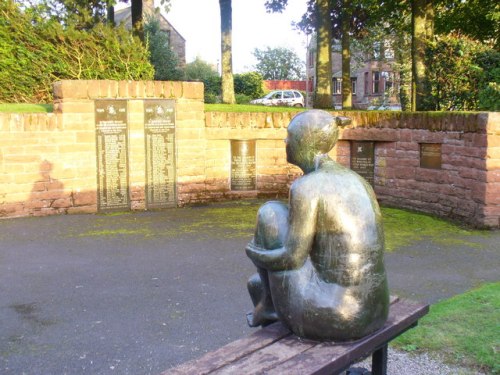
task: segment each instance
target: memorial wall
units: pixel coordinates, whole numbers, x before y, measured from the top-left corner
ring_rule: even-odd
[[[290,185],[301,171],[286,162],[284,138],[293,113],[238,113],[204,112],[203,84],[185,82],[61,81],[54,86],[54,114],[0,114],[0,217],[37,216],[57,214],[159,209],[222,200],[263,197],[268,198],[286,197]],[[476,225],[496,228],[500,227],[500,117],[498,113],[443,114],[378,112],[350,112],[342,114],[352,118],[352,124],[341,130],[338,144],[331,154],[338,162],[362,175],[374,188],[381,203],[418,210],[456,219]]]

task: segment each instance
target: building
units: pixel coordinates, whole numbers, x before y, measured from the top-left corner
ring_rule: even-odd
[[[178,57],[180,66],[183,67],[186,63],[186,40],[161,13],[157,12],[154,6],[154,0],[143,0],[143,13],[146,17],[157,14],[160,22],[160,29],[168,35],[169,44]],[[115,23],[119,24],[123,23],[127,29],[132,29],[131,12],[131,8],[128,7],[123,9],[115,11]]]
[[[351,51],[351,72],[352,98],[353,108],[362,109],[366,109],[371,106],[375,106],[386,105],[395,106],[399,105],[399,75],[394,69],[395,60],[394,56],[394,52],[389,41],[373,43],[373,50],[369,53],[361,51]],[[333,103],[336,108],[341,107],[342,99],[341,93],[342,83],[342,58],[340,42],[336,41],[332,47],[332,81]],[[307,66],[307,71],[309,79],[313,82],[310,86],[313,92],[316,80],[315,74],[316,52],[316,41],[313,37],[308,47]]]

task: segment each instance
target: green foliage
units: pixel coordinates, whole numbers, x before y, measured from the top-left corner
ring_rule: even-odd
[[[280,47],[276,48],[267,47],[264,49],[254,49],[253,54],[258,62],[255,67],[257,72],[261,74],[264,79],[269,80],[298,80],[303,78],[304,74],[304,64],[294,51],[289,49]]]
[[[204,85],[205,102],[209,103],[213,103],[217,102],[216,97],[221,96],[221,78],[218,73],[211,64],[208,63],[197,56],[193,62],[186,64],[185,71],[186,80],[201,81],[205,84]]]
[[[487,87],[480,91],[478,98],[479,102],[478,107],[479,110],[492,111],[500,111],[500,84],[495,82],[489,82]]]
[[[500,320],[500,282],[483,285],[479,288],[438,303],[430,307],[430,313],[421,319],[418,326],[393,341],[396,346],[403,349],[407,348],[429,352],[438,352],[445,355],[450,362],[458,362],[463,365],[479,368],[485,372],[493,374],[500,374],[500,364],[497,351],[500,344],[498,333],[498,324]]]
[[[458,32],[483,43],[489,43],[496,46],[497,49],[500,48],[500,3],[496,0],[469,0],[465,1],[459,0],[442,0],[436,4],[436,21],[435,25],[437,33],[445,34],[454,32]]]
[[[252,99],[253,98],[249,96],[244,94],[236,94],[235,96],[236,100],[236,104],[249,104]]]
[[[437,40],[428,46],[426,53],[428,69],[428,77],[431,87],[431,96],[430,100],[434,110],[475,110],[479,108],[479,94],[481,90],[494,90],[489,88],[489,80],[497,80],[500,66],[500,53],[479,42],[457,34],[438,36]]]
[[[249,73],[235,74],[234,77],[234,82],[235,92],[238,94],[243,94],[253,99],[261,97],[264,93],[262,88],[263,84],[263,78],[261,74],[257,72],[247,72]],[[242,103],[237,102],[241,105]]]
[[[146,43],[149,49],[150,55],[150,61],[155,70],[154,77],[155,80],[167,80],[176,81],[184,79],[184,73],[179,66],[179,60],[175,52],[170,48],[168,36],[165,32],[160,29],[160,23],[157,17],[151,15],[147,20],[144,26],[144,31],[146,39]]]
[[[210,93],[205,93],[204,98],[204,102],[208,104],[213,104],[220,103],[220,96],[218,96],[214,94],[209,92]]]
[[[153,78],[153,68],[148,62],[148,52],[137,38],[133,38],[129,32],[123,28],[111,28],[101,23],[96,25],[92,30],[86,31],[79,30],[71,25],[63,26],[55,20],[41,18],[35,9],[21,10],[13,0],[0,2],[0,102],[46,102],[52,100],[52,83],[64,79],[129,79],[134,80],[149,79]]]
[[[48,113],[53,112],[53,104],[26,104],[0,103],[0,113]]]

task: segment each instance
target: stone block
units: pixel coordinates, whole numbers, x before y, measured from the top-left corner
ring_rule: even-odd
[[[87,86],[88,82],[83,80],[62,80],[54,83],[53,87],[54,99],[88,99],[88,91]]]
[[[182,88],[183,86],[182,94],[182,98],[203,100],[204,96],[204,91],[203,93],[204,88],[203,83],[199,82],[182,82]]]
[[[93,205],[97,204],[97,192],[95,191],[84,191],[82,192],[78,191],[74,191],[72,194],[74,206],[86,206]]]

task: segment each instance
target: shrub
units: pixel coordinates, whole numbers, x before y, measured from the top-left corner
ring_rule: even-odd
[[[134,37],[122,27],[112,28],[103,24],[97,24],[93,29],[85,31],[79,30],[70,25],[63,26],[56,21],[39,17],[35,11],[22,11],[14,0],[0,1],[0,102],[47,102],[52,100],[52,83],[64,79],[126,79],[137,80],[152,79],[154,70],[148,60],[149,54],[138,38]]]
[[[429,80],[431,87],[431,102],[434,109],[439,110],[476,110],[480,107],[479,100],[481,90],[491,91],[489,83],[498,80],[498,72],[500,68],[500,53],[479,42],[457,34],[439,36],[436,41],[428,46],[426,55],[429,69]],[[483,99],[486,94],[482,94]]]
[[[235,94],[236,103],[239,104],[249,104],[249,103],[253,98],[247,95],[243,94]]]
[[[215,104],[220,103],[220,97],[212,93],[206,93],[204,96],[204,102],[208,104]]]
[[[249,73],[235,74],[234,77],[234,88],[236,94],[243,94],[253,99],[261,97],[264,93],[262,88],[263,84],[263,79],[261,74],[257,72],[247,72]]]

